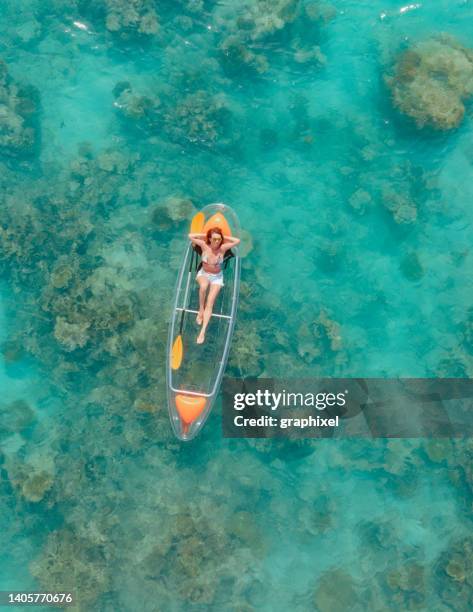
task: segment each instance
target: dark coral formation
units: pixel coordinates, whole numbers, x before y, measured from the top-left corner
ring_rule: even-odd
[[[144,124],[147,128],[152,128],[154,123],[158,121],[157,113],[159,112],[160,102],[159,98],[138,94],[133,91],[132,85],[128,82],[118,82],[113,91],[115,99],[114,106],[118,109],[122,116],[133,121]]]
[[[105,546],[100,546],[76,535],[72,530],[65,528],[53,532],[49,535],[40,557],[34,560],[30,566],[31,572],[38,580],[44,589],[54,592],[71,592],[75,594],[74,610],[88,610],[95,601],[99,595],[108,589],[110,578],[110,570],[107,566],[107,555]]]
[[[212,604],[215,600],[217,590],[224,579],[233,575],[230,571],[232,556],[235,552],[231,537],[217,530],[210,520],[203,517],[196,520],[189,509],[184,508],[173,519],[170,525],[171,529],[165,541],[158,542],[143,561],[147,574],[158,580],[161,575],[166,577],[168,589],[175,593],[178,598],[182,603],[208,605]],[[219,560],[218,569],[215,564],[215,554]]]
[[[325,64],[325,58],[317,42],[319,38],[317,24],[331,19],[335,12],[333,8],[318,2],[303,2],[299,0],[262,0],[255,2],[246,0],[242,4],[236,5],[236,9],[229,4],[216,11],[217,24],[222,27],[224,35],[219,45],[221,64],[228,75],[235,76],[245,72],[253,76],[264,74],[270,69],[269,55],[263,49],[263,43],[270,41],[274,56],[280,55],[284,59],[286,55],[296,64],[311,64],[318,66]],[[313,22],[312,34],[307,36],[307,29],[300,25]]]
[[[122,173],[130,168],[134,158],[127,158],[118,152],[110,152],[93,159],[90,155],[78,157],[57,181],[53,194],[48,194],[46,184],[31,182],[29,189],[11,189],[3,194],[3,225],[0,229],[0,262],[3,273],[19,288],[29,284],[39,289],[24,295],[23,311],[27,317],[33,312],[37,328],[25,339],[24,348],[49,366],[58,382],[78,376],[77,351],[81,351],[81,376],[85,376],[88,369],[111,367],[110,359],[126,363],[127,383],[132,386],[130,375],[135,379],[136,395],[161,378],[152,363],[159,361],[156,352],[166,333],[164,326],[157,319],[159,308],[153,310],[147,288],[139,286],[139,279],[132,264],[127,266],[127,257],[142,257],[143,239],[134,229],[114,229],[107,220],[121,186],[130,184],[128,176]],[[50,231],[60,223],[61,232]],[[57,342],[56,353],[50,340]],[[135,360],[135,367],[130,369],[131,360]],[[141,275],[144,279],[147,273],[145,268]]]
[[[464,103],[473,95],[473,50],[463,46],[452,37],[443,36],[433,38],[419,43],[401,53],[394,66],[392,75],[386,76],[386,82],[390,89],[394,105],[403,113],[414,120],[418,128],[428,126],[437,130],[450,130],[460,125],[465,113]]]
[[[109,31],[114,32],[127,32],[131,30],[146,35],[152,35],[157,33],[158,29],[158,19],[155,8],[155,2],[151,0],[105,0],[106,18],[106,26]]]
[[[353,578],[342,570],[335,568],[324,573],[320,579],[314,595],[313,603],[317,612],[331,612],[348,610],[357,604],[357,594],[356,583]]]
[[[184,144],[189,143],[212,147],[218,144],[228,144],[231,140],[231,113],[224,97],[218,95],[212,96],[202,89],[186,96],[173,107],[169,107],[164,116],[164,128],[171,139]]]
[[[238,138],[234,130],[235,126],[229,104],[224,94],[213,94],[202,89],[198,89],[190,93],[178,94],[177,98],[164,92],[150,94],[137,93],[129,82],[117,83],[114,89],[115,100],[114,104],[120,115],[125,121],[125,125],[135,126],[151,137],[165,136],[172,142],[183,145],[196,145],[200,147],[212,149],[226,147],[234,142]]]
[[[55,479],[55,471],[53,455],[50,450],[37,448],[32,445],[26,447],[26,451],[16,454],[7,453],[4,467],[8,476],[8,480],[12,487],[17,492],[21,502],[32,502],[37,503],[43,501],[49,503],[50,499],[50,494],[54,485]],[[18,446],[23,446],[26,440],[18,438]],[[33,425],[33,418],[28,415],[28,425]],[[12,414],[15,407],[16,402],[10,405]],[[25,402],[20,402],[24,406],[21,411],[24,411],[27,406]],[[20,426],[19,431],[21,436],[25,433]]]
[[[157,34],[159,30],[159,19],[157,11],[157,4],[155,0],[85,0],[79,5],[82,13],[86,16],[90,16],[104,25],[107,30],[122,40],[128,40],[139,37],[151,37]]]
[[[409,280],[413,282],[417,282],[421,280],[425,274],[424,269],[418,255],[414,252],[410,252],[405,255],[402,259],[400,265],[401,271],[405,277]]]
[[[5,437],[9,434],[15,432],[22,432],[34,423],[36,417],[35,413],[29,404],[25,400],[20,399],[4,404],[0,404],[0,438]]]
[[[464,539],[455,541],[442,553],[437,561],[435,568],[435,587],[439,596],[446,606],[452,609],[462,609],[469,610],[473,605],[473,537],[468,537]]]
[[[356,146],[350,148],[346,161],[340,168],[341,175],[340,179],[342,189],[346,191],[346,201],[352,212],[360,217],[371,214],[378,208],[385,209],[398,227],[407,230],[414,227],[422,217],[424,202],[439,197],[435,182],[430,172],[412,159],[394,157],[391,152],[394,140],[390,135],[382,137],[382,133],[367,117],[359,116],[350,125],[345,118],[339,121],[340,136],[350,134],[349,139],[355,142]]]
[[[39,94],[33,87],[18,85],[9,74],[5,63],[0,59],[0,153],[14,158],[31,156],[35,151],[39,137],[38,117],[39,107]]]
[[[398,567],[391,569],[383,579],[384,583],[383,585],[389,594],[390,599],[396,607],[406,610],[420,610],[424,608],[426,604],[427,587],[426,580],[427,570],[422,564],[412,560],[407,560]]]
[[[449,342],[447,346],[443,348],[439,362],[435,371],[436,376],[452,376],[453,372],[455,376],[469,378],[473,377],[473,338],[472,334],[473,322],[473,308],[469,307],[457,321],[456,332],[454,336]]]
[[[342,361],[347,357],[343,355],[344,351],[342,333],[340,324],[331,318],[325,309],[321,309],[318,314],[312,313],[307,317],[306,321],[300,325],[297,336],[298,344],[298,352],[301,358],[308,363],[314,363],[329,351],[333,355],[335,363]]]
[[[19,296],[15,306],[20,329],[24,327],[24,336],[11,336],[1,347],[12,362],[28,352],[48,371],[48,376],[62,400],[47,456],[34,454],[34,441],[46,435],[35,421],[35,412],[24,402],[14,402],[0,411],[0,422],[9,424],[3,434],[23,450],[17,456],[8,450],[4,473],[18,505],[33,504],[57,511],[65,518],[66,526],[48,536],[42,553],[31,566],[42,587],[54,590],[72,580],[82,602],[77,609],[89,609],[121,574],[113,570],[126,558],[139,570],[135,580],[145,580],[151,599],[165,602],[177,595],[183,605],[221,602],[228,595],[235,571],[233,552],[251,576],[252,537],[257,531],[241,512],[225,539],[222,524],[208,522],[195,510],[182,509],[182,520],[170,519],[164,528],[153,512],[149,523],[157,529],[150,540],[150,529],[138,548],[130,550],[128,531],[119,529],[116,523],[129,521],[120,483],[125,480],[122,463],[117,457],[142,455],[149,448],[160,450],[156,465],[165,471],[179,449],[173,442],[164,403],[163,351],[167,335],[166,317],[161,314],[169,309],[170,294],[155,287],[173,285],[174,273],[169,264],[177,249],[168,247],[173,236],[183,228],[197,208],[190,197],[162,188],[155,179],[155,164],[141,164],[133,153],[115,149],[95,155],[85,145],[68,167],[49,169],[49,180],[30,180],[26,187],[11,174],[2,193],[3,221],[0,231],[0,269]],[[236,582],[230,591],[244,601],[247,582]],[[166,499],[159,512],[163,517],[168,512]],[[140,519],[134,519],[133,530],[140,531]],[[224,557],[228,562],[215,567],[216,552],[220,563]],[[149,263],[158,260],[158,269]]]

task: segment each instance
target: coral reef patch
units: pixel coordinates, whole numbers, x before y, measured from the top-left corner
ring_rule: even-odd
[[[391,75],[386,75],[385,80],[391,92],[393,103],[400,111],[415,121],[418,128],[429,127],[439,130],[450,130],[459,126],[465,114],[465,103],[473,94],[473,50],[463,46],[451,36],[443,35],[420,42],[402,52],[396,61]]]
[[[15,158],[28,157],[34,154],[39,143],[39,93],[34,87],[27,85],[19,85],[11,76],[4,61],[0,60],[0,154]]]

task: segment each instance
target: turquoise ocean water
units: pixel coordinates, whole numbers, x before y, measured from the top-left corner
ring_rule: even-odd
[[[467,0],[404,3],[395,1],[237,0],[4,0],[0,6],[0,590],[75,590],[78,610],[227,610],[231,611],[468,610],[473,608],[473,472],[471,440],[328,440],[309,442],[221,439],[219,403],[198,439],[184,446],[172,437],[165,400],[165,344],[173,289],[190,216],[207,203],[224,200],[236,210],[245,232],[240,311],[227,372],[235,376],[466,377],[473,376],[472,183],[473,3]]]

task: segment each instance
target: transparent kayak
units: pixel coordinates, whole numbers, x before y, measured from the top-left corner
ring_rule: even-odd
[[[168,339],[166,372],[167,378],[168,406],[171,423],[175,434],[180,440],[187,441],[195,437],[203,426],[212,408],[218,393],[227,362],[236,316],[238,301],[241,265],[238,247],[232,247],[231,252],[234,256],[224,260],[223,268],[224,284],[214,304],[213,313],[207,328],[205,343],[198,345],[196,340],[201,328],[196,321],[199,305],[199,286],[196,280],[197,268],[200,262],[200,257],[193,248],[192,243],[188,240],[179,272],[174,300]],[[219,203],[208,205],[202,209],[205,219],[204,232],[211,227],[221,227],[225,236],[230,228],[231,236],[240,237],[240,225],[235,212],[227,205]],[[180,358],[176,361],[175,354],[176,346],[180,344]]]

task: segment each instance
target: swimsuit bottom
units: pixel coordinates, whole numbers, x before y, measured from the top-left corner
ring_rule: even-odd
[[[197,278],[199,277],[203,277],[209,280],[210,284],[216,284],[222,286],[224,285],[223,278],[223,272],[221,271],[218,273],[209,273],[205,271],[204,271],[202,267],[197,274]]]

